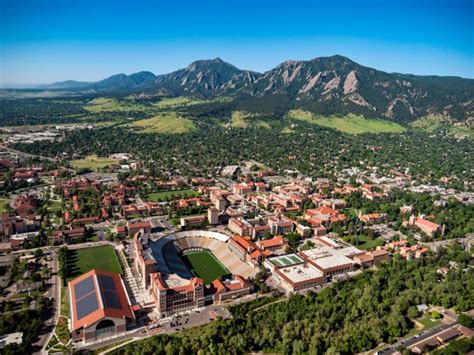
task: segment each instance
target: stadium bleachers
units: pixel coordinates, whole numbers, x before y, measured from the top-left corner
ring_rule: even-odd
[[[218,260],[232,273],[247,278],[256,274],[258,270],[254,267],[242,261],[233,253],[228,249],[227,242],[229,237],[221,233],[205,231],[184,231],[170,234],[161,238],[154,242],[153,251],[160,272],[171,277],[174,273],[180,278],[191,278],[192,275],[184,263],[181,257],[181,252],[191,249],[203,249],[211,251]]]

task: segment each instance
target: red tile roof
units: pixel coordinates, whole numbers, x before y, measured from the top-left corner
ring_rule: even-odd
[[[94,269],[76,278],[68,283],[72,321],[72,330],[74,331],[91,325],[106,317],[119,318],[127,318],[134,319],[135,317],[119,274],[110,272]],[[75,288],[74,286],[89,277],[93,278],[94,290],[97,298],[98,308],[80,319],[77,319],[76,299]],[[104,275],[112,278],[118,298],[120,301],[120,309],[107,307],[103,304],[101,288],[98,278],[99,275]]]
[[[417,225],[421,225],[426,227],[429,229],[434,231],[435,230],[439,228],[439,225],[433,222],[426,220],[422,218],[417,218],[416,223]]]
[[[258,243],[260,247],[264,249],[266,248],[278,246],[283,246],[285,243],[284,238],[281,236],[277,236],[275,237],[270,239],[264,240],[259,241]]]

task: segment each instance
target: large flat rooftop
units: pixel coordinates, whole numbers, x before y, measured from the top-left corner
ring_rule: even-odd
[[[314,266],[309,263],[304,264],[300,264],[281,268],[278,271],[293,283],[297,283],[305,281],[306,282],[323,277],[323,273]]]
[[[328,269],[346,265],[349,264],[353,264],[353,262],[348,256],[354,255],[360,253],[361,251],[354,247],[348,247],[339,249],[335,249],[330,247],[326,245],[320,244],[311,249],[301,252],[303,256],[311,262],[317,265],[323,269]]]
[[[313,262],[317,265],[323,269],[327,269],[334,268],[350,264],[353,264],[352,260],[342,255],[339,255],[335,254],[337,255],[332,255],[314,260]]]

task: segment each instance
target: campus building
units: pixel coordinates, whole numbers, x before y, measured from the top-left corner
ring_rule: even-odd
[[[203,280],[199,278],[192,278],[187,285],[182,285],[174,287],[169,287],[158,271],[150,275],[151,279],[151,287],[150,291],[161,317],[167,317],[177,313],[203,307],[205,303],[204,288],[205,290]]]
[[[354,262],[346,256],[338,253],[332,253],[328,251],[328,248],[321,247],[317,247],[312,249],[300,252],[300,255],[307,261],[312,264],[323,273],[325,277],[330,277],[349,272],[353,270]]]
[[[71,318],[70,325],[71,338],[75,341],[91,342],[102,338],[125,333],[128,327],[135,325],[135,316],[133,312],[131,303],[122,280],[119,274],[94,269],[69,282],[68,286],[70,317]]]
[[[239,259],[237,255],[229,251],[228,245],[229,237],[218,232],[191,230],[172,233],[150,242],[142,232],[137,233],[134,238],[134,252],[137,256],[135,261],[136,267],[144,278],[150,284],[148,290],[153,298],[156,308],[161,317],[167,317],[177,313],[190,311],[204,306],[205,302],[210,303],[214,302],[219,303],[249,294],[252,290],[251,284],[245,279],[255,275],[257,270],[249,264]],[[215,280],[205,283],[203,279],[195,276],[189,268],[189,264],[183,260],[183,254],[189,252],[209,252],[220,263],[226,274]],[[258,254],[262,252],[252,243]]]
[[[444,231],[442,226],[433,222],[427,220],[422,216],[416,217],[412,215],[408,221],[404,221],[403,225],[411,225],[416,227],[420,230],[427,235],[432,237],[433,236],[437,233],[441,234],[442,235]]]
[[[133,238],[132,246],[133,260],[134,265],[140,276],[141,282],[143,287],[146,288],[150,285],[150,274],[156,271],[156,261],[154,256],[149,246],[149,242],[147,234],[144,230],[139,230],[141,231],[136,232]]]
[[[266,266],[271,269],[274,275],[275,275],[287,292],[294,292],[303,291],[325,283],[326,278],[320,270],[310,263],[306,262],[303,258],[295,254],[286,255],[269,258],[265,263]]]
[[[253,292],[253,288],[252,284],[239,275],[235,275],[233,279],[229,279],[222,281],[217,279],[212,282],[213,302],[216,304],[220,304],[227,301],[233,300],[240,297],[248,295]]]
[[[283,236],[276,236],[270,239],[269,239],[257,241],[256,244],[258,248],[264,251],[268,251],[272,253],[280,253],[284,252],[284,251],[288,245],[286,241]]]
[[[208,223],[211,225],[217,225],[219,222],[219,210],[215,207],[210,207],[208,210]]]
[[[258,248],[256,244],[252,241],[250,237],[233,236],[235,237],[230,238],[228,244],[229,249],[243,261],[249,262],[255,265],[262,263],[264,261],[265,257],[271,255],[271,252],[268,250],[262,250]]]

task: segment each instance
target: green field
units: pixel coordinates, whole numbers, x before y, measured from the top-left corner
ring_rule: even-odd
[[[145,197],[146,200],[155,202],[168,200],[172,198],[174,196],[172,195],[177,196],[183,199],[186,195],[187,197],[188,198],[195,197],[199,196],[199,192],[196,191],[191,189],[184,189],[182,190],[170,190],[151,193]]]
[[[370,239],[367,236],[363,235],[358,236],[359,242],[358,248],[364,250],[369,250],[374,249],[378,246],[380,246],[384,244],[382,240],[378,238]]]
[[[150,110],[150,107],[132,101],[122,100],[120,101],[116,99],[108,98],[101,98],[96,98],[87,103],[84,109],[92,113],[113,112],[118,112],[141,111],[145,111]]]
[[[121,267],[114,249],[112,246],[101,246],[99,247],[87,248],[75,250],[70,250],[68,253],[68,259],[72,264],[71,270],[67,278],[68,281],[93,269],[97,269],[111,272],[122,273]]]
[[[139,120],[132,123],[132,126],[142,128],[139,132],[144,133],[154,133],[177,134],[184,133],[196,130],[196,128],[192,120],[180,116],[174,112],[165,112],[157,116],[147,119]]]
[[[427,132],[433,132],[443,127],[443,126],[446,122],[446,119],[440,116],[433,115],[429,115],[427,116],[419,119],[410,123],[410,126],[414,128],[423,130]]]
[[[423,325],[423,330],[426,330],[434,327],[440,324],[441,322],[438,320],[431,320],[431,316],[430,315],[426,315],[424,318],[418,319],[417,320],[419,323]]]
[[[74,167],[79,169],[84,168],[88,168],[93,170],[103,168],[117,162],[112,159],[107,158],[103,157],[98,157],[95,155],[91,155],[82,159],[76,160],[71,161],[71,165]]]
[[[191,271],[194,275],[203,279],[205,284],[209,284],[216,279],[222,276],[229,274],[229,272],[210,252],[204,251],[199,251],[195,252],[192,252],[182,256],[189,267]]]
[[[429,115],[412,122],[410,125],[412,128],[420,130],[431,133],[439,131],[445,131],[448,135],[458,137],[466,137],[470,139],[474,139],[474,126],[466,124],[456,124],[458,125],[451,124],[447,118],[437,115]]]
[[[61,202],[57,201],[49,201],[47,204],[47,209],[48,211],[53,213],[58,211],[61,210],[62,210],[62,206]]]
[[[6,208],[10,202],[10,200],[9,199],[5,199],[1,198],[0,201],[0,213],[4,213],[6,212]]]
[[[251,126],[262,128],[271,129],[271,125],[267,122],[259,119],[260,115],[244,111],[232,111],[230,124],[225,125],[234,128],[245,128]]]
[[[292,110],[288,112],[288,117],[294,119],[311,123],[326,127],[335,129],[348,134],[375,133],[400,133],[405,131],[405,128],[395,123],[383,120],[367,119],[362,116],[353,114],[348,114],[344,116],[332,116],[328,117],[316,115],[310,112],[298,109],[299,110]]]
[[[225,102],[230,101],[230,98],[224,97],[218,97],[220,98],[206,100],[202,99],[179,96],[180,97],[168,98],[164,98],[157,102],[152,105],[159,108],[170,108],[183,107],[195,105],[216,102]]]
[[[164,98],[159,101],[160,102],[154,103],[153,102],[153,106],[160,108],[173,108],[183,106],[189,106],[206,102],[206,100],[196,99],[180,96],[181,97],[169,98]]]

